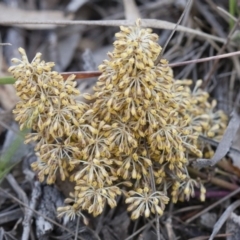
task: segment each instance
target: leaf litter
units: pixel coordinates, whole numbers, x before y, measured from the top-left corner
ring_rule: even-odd
[[[44,0],[40,3],[36,0],[32,0],[31,6],[21,0],[15,0],[16,8],[11,8],[11,0],[6,0],[0,6],[4,13],[0,18],[0,28],[2,41],[13,45],[0,44],[3,51],[2,57],[5,63],[9,63],[16,52],[19,42],[27,46],[28,53],[32,56],[38,51],[42,50],[45,60],[58,62],[58,71],[63,72],[87,71],[81,58],[86,48],[92,49],[93,59],[105,59],[108,47],[112,42],[116,27],[120,25],[130,25],[134,23],[134,18],[141,14],[143,25],[153,28],[163,40],[168,38],[172,30],[176,28],[176,32],[169,42],[165,52],[171,64],[182,62],[183,56],[192,63],[191,69],[186,65],[179,65],[174,68],[175,75],[185,73],[186,77],[195,80],[212,75],[206,87],[212,97],[218,99],[220,104],[229,115],[233,112],[231,119],[223,138],[219,141],[212,140],[204,136],[200,138],[216,149],[214,156],[210,159],[204,160],[204,169],[192,172],[198,176],[204,178],[208,193],[213,197],[207,199],[201,208],[197,207],[200,203],[194,198],[188,203],[180,203],[168,208],[164,216],[160,219],[161,239],[169,239],[169,234],[180,239],[208,239],[210,235],[217,237],[224,236],[229,239],[238,233],[233,232],[229,233],[230,229],[238,227],[238,221],[235,212],[238,206],[237,194],[240,183],[238,178],[232,170],[219,164],[222,159],[231,166],[238,167],[240,147],[238,143],[239,139],[238,129],[239,125],[239,102],[233,104],[239,91],[238,74],[230,81],[227,75],[236,72],[240,59],[231,55],[229,59],[221,60],[213,67],[211,62],[194,63],[194,57],[202,45],[207,42],[206,46],[200,55],[201,58],[219,55],[219,49],[225,44],[225,53],[230,53],[239,50],[236,36],[226,43],[229,31],[229,11],[226,1],[216,1],[208,0],[204,2],[197,0],[197,4],[193,3],[181,24],[176,24],[186,6],[187,1],[146,1],[126,1],[114,3],[110,1],[64,1],[56,0],[51,2]],[[9,145],[11,159],[15,164],[10,174],[1,184],[0,194],[4,194],[4,199],[0,206],[0,214],[13,213],[19,214],[20,206],[23,214],[27,220],[23,237],[26,239],[30,225],[36,240],[36,227],[31,226],[31,221],[36,222],[36,216],[42,216],[41,223],[51,222],[53,230],[44,233],[47,240],[56,237],[60,239],[145,239],[149,236],[156,237],[155,230],[155,218],[148,222],[142,218],[138,223],[129,221],[129,217],[123,214],[124,203],[111,214],[108,214],[110,210],[106,209],[102,219],[94,219],[89,216],[89,222],[87,226],[81,221],[76,229],[77,222],[67,223],[58,219],[46,219],[50,212],[54,216],[54,209],[49,209],[47,214],[43,209],[38,208],[39,204],[48,204],[53,196],[46,191],[39,191],[40,195],[39,199],[35,198],[36,184],[29,176],[31,171],[29,166],[33,152],[31,148],[24,150],[21,156],[16,153],[13,159],[11,155],[17,150]],[[10,219],[0,225],[0,238],[5,239],[21,239],[22,220]],[[2,88],[0,94],[0,108],[5,111],[11,110],[16,103],[15,96],[12,92]],[[0,121],[4,122],[0,136],[0,145],[1,151],[11,131],[13,122],[12,118],[7,118],[0,110]],[[202,208],[207,212],[214,212],[219,218],[213,229],[205,227],[198,219],[203,213]],[[229,206],[223,206],[216,193],[227,188],[232,192],[221,199],[228,201]],[[82,80],[78,82],[79,88],[84,92],[90,91],[95,81],[94,77],[90,84],[81,84]],[[19,188],[25,193],[28,199],[27,205],[17,198]],[[173,213],[187,206],[189,207],[186,212],[175,215]],[[57,199],[61,202],[61,185],[54,186],[60,194]],[[0,70],[0,80],[8,76],[7,72]],[[9,176],[15,179],[11,188],[8,182]],[[34,214],[27,214],[26,207],[31,207]],[[105,226],[96,232],[100,220]],[[72,185],[64,187],[65,192],[70,192]],[[226,231],[222,225],[227,221]],[[125,20],[118,20],[120,16],[124,16]],[[87,70],[94,71],[93,67]],[[35,200],[39,202],[36,206]],[[45,188],[41,185],[41,190]]]

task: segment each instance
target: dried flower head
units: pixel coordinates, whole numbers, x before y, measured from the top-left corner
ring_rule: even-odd
[[[192,91],[189,86],[193,82],[190,80],[179,80],[175,81],[176,86],[181,83],[187,93],[186,97],[190,100],[192,104],[188,110],[189,114],[191,117],[191,126],[203,136],[214,139],[220,141],[223,135],[228,123],[228,118],[226,114],[221,110],[216,110],[217,101],[215,99],[210,102],[208,101],[209,95],[208,93],[204,91],[200,88],[202,84],[202,80],[198,80],[195,85]],[[205,158],[210,158],[214,155],[214,151],[210,145],[205,143],[198,138],[198,147],[203,153]]]
[[[15,118],[20,124],[20,128],[26,127],[33,129],[35,133],[29,134],[26,139],[27,143],[31,141],[36,141],[37,143],[35,150],[38,151],[39,160],[32,165],[33,169],[38,171],[39,178],[42,182],[47,174],[47,183],[51,184],[54,183],[58,172],[59,172],[62,180],[65,180],[74,166],[72,163],[73,159],[81,154],[79,146],[76,144],[78,139],[79,142],[88,141],[87,133],[92,131],[91,126],[87,128],[83,126],[79,127],[79,123],[82,115],[89,108],[86,104],[77,102],[73,98],[79,94],[79,91],[75,88],[74,75],[70,76],[65,82],[59,73],[52,71],[53,63],[46,63],[40,59],[41,55],[38,52],[30,64],[25,52],[21,47],[19,51],[22,56],[22,60],[12,59],[18,65],[8,68],[16,80],[15,85],[17,93],[21,100],[13,111]],[[84,130],[84,134],[80,133]]]
[[[8,69],[17,80],[15,85],[19,96],[21,100],[14,111],[16,118],[20,125],[32,128],[34,132],[27,137],[26,142],[37,141],[36,149],[40,161],[33,163],[33,169],[38,171],[38,175],[41,182],[47,175],[47,183],[54,183],[58,172],[63,180],[67,179],[76,183],[75,190],[66,201],[70,206],[59,208],[60,215],[66,214],[71,218],[82,214],[82,210],[87,210],[95,216],[101,214],[106,204],[113,208],[117,205],[116,197],[124,193],[132,219],[136,219],[143,215],[148,218],[151,213],[162,215],[165,207],[171,197],[176,202],[194,195],[194,187],[199,187],[201,192],[201,200],[204,200],[205,189],[200,182],[190,178],[187,169],[189,155],[201,158],[203,150],[199,144],[198,139],[199,134],[205,134],[210,137],[218,135],[218,129],[224,130],[225,126],[220,124],[225,115],[212,111],[213,105],[207,103],[208,94],[199,89],[200,83],[191,93],[189,80],[174,80],[172,69],[168,65],[168,61],[162,58],[158,64],[154,63],[162,49],[158,44],[158,36],[152,33],[151,29],[142,29],[139,20],[135,26],[127,27],[120,27],[121,31],[117,33],[113,52],[108,54],[110,60],[104,60],[99,69],[102,73],[94,87],[94,95],[84,94],[85,99],[91,99],[92,103],[88,105],[74,100],[80,94],[75,88],[74,76],[70,76],[65,82],[59,73],[51,71],[54,64],[41,61],[39,53],[30,64],[23,49],[19,50],[22,55],[22,60],[13,60],[17,65]]]
[[[169,200],[169,198],[163,194],[164,193],[158,191],[152,192],[152,190],[147,187],[143,188],[145,189],[137,189],[137,191],[129,191],[129,197],[126,198],[126,204],[130,204],[127,210],[132,212],[131,217],[132,219],[136,219],[140,217],[139,216],[143,215],[147,218],[149,217],[151,213],[156,214],[162,215],[165,208],[165,204],[167,204]]]

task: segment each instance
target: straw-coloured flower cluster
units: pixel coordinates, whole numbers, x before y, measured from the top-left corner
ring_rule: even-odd
[[[77,144],[84,145],[84,136],[88,134],[92,130],[91,126],[80,126],[81,118],[83,114],[89,107],[85,104],[76,102],[73,97],[79,95],[79,91],[75,87],[74,76],[69,77],[65,82],[60,74],[51,70],[55,63],[46,63],[40,60],[41,54],[37,54],[30,64],[24,51],[21,47],[19,51],[22,56],[22,60],[15,59],[11,60],[19,65],[10,67],[9,70],[16,80],[15,85],[17,93],[21,100],[16,106],[14,110],[15,118],[20,124],[21,129],[25,127],[34,129],[34,133],[29,134],[26,138],[26,143],[33,141],[38,141],[35,148],[41,160],[33,164],[33,169],[38,170],[38,174],[40,181],[44,181],[44,175],[47,175],[47,183],[51,184],[55,182],[57,173],[60,173],[61,179],[65,180],[74,166],[72,162],[80,154],[80,150]]]
[[[209,95],[207,92],[203,91],[200,87],[202,83],[202,80],[198,80],[192,92],[189,86],[193,82],[190,80],[180,80],[181,85],[185,87],[185,91],[189,92],[188,93],[188,100],[190,97],[192,103],[191,108],[188,109],[188,112],[191,117],[191,124],[195,130],[199,131],[201,135],[206,137],[216,139],[214,140],[220,141],[223,135],[228,123],[228,118],[226,114],[221,110],[216,110],[217,101],[212,99],[212,103],[208,101]],[[203,152],[204,158],[212,158],[214,152],[211,146],[207,144],[200,140],[198,140],[198,148]],[[176,85],[179,81],[175,81]]]
[[[166,59],[161,59],[159,63],[154,64],[162,48],[157,44],[158,36],[152,33],[150,29],[142,29],[138,21],[135,27],[120,27],[121,31],[117,33],[113,52],[108,54],[110,60],[104,60],[99,69],[102,73],[95,86],[93,95],[83,94],[86,99],[92,100],[91,105],[78,102],[73,98],[80,94],[75,88],[74,76],[64,81],[60,74],[52,71],[53,63],[46,63],[40,60],[39,53],[30,64],[24,51],[20,49],[22,60],[12,60],[19,65],[11,67],[10,71],[17,80],[15,85],[19,96],[21,100],[14,111],[17,120],[22,126],[31,127],[35,131],[27,137],[27,141],[37,141],[36,150],[39,155],[39,162],[33,163],[33,168],[38,171],[39,178],[42,182],[47,174],[47,183],[53,183],[59,172],[62,180],[75,181],[76,185],[74,193],[65,201],[71,205],[58,209],[61,215],[66,213],[72,218],[77,214],[81,214],[82,210],[87,210],[95,216],[101,214],[106,204],[114,208],[117,204],[116,197],[124,193],[132,219],[136,219],[143,215],[148,218],[151,213],[162,215],[164,209],[170,198],[174,201],[187,199],[194,194],[194,187],[200,188],[201,197],[204,201],[205,187],[197,180],[191,179],[187,171],[188,156],[202,157],[202,148],[198,141],[199,134],[205,134],[209,137],[220,136],[226,126],[222,124],[222,118],[226,119],[224,114],[213,112],[213,106],[207,103],[208,95],[199,89],[199,82],[192,93],[189,87],[189,81],[174,80],[172,72]]]

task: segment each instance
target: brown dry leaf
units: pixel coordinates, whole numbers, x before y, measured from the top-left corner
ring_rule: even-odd
[[[227,158],[223,158],[220,162],[218,162],[217,166],[223,169],[223,170],[233,174],[240,178],[240,168],[236,167],[233,165],[233,161],[231,159]],[[231,154],[234,153],[237,155],[235,156],[239,156],[240,151],[237,153],[233,151],[230,150],[229,154],[227,155],[231,157]],[[236,159],[236,161],[237,163],[240,159]]]
[[[16,94],[16,92],[14,86],[10,84],[5,84],[7,85],[1,85],[0,88],[0,103],[3,109],[6,110],[12,110],[13,108],[19,100],[19,99]]]
[[[227,207],[227,208],[219,219],[214,226],[213,232],[212,233],[209,239],[209,240],[213,240],[214,238],[217,234],[219,230],[220,230],[224,223],[228,218],[233,211],[240,206],[240,200],[237,200],[237,201]]]
[[[229,236],[228,235],[227,240],[239,240],[240,238],[240,216],[236,215],[235,213],[231,213],[231,214],[228,220],[227,219],[226,229],[226,233],[230,233],[233,234]]]
[[[235,111],[233,111],[231,120],[230,121],[224,134],[221,141],[220,142],[213,157],[212,158],[211,163],[212,161],[212,165],[214,165],[221,159],[226,155],[230,148],[232,144],[232,142],[235,137],[237,130],[238,130],[240,121],[238,113]]]
[[[233,166],[239,169],[240,169],[240,160],[239,153],[235,151],[233,152],[232,150],[229,154],[230,158],[231,157],[233,164]],[[240,128],[239,128],[236,134],[236,136],[234,140],[233,139],[233,143],[232,147],[233,147],[238,150],[240,151]]]
[[[224,157],[226,156],[226,155],[229,151],[231,147],[233,139],[234,139],[237,131],[239,127],[240,119],[238,113],[235,111],[233,111],[231,119],[223,136],[222,139],[218,145],[215,153],[212,159],[197,159],[197,161],[192,164],[196,167],[200,167],[213,166],[218,162]]]
[[[72,20],[72,15],[66,16],[63,15],[65,14],[61,11],[56,11],[58,10],[52,11],[48,10],[42,11],[28,10],[17,8],[12,8],[4,4],[0,3],[0,23],[2,25],[12,26],[14,24],[5,24],[1,23],[1,22],[6,21],[22,21],[23,19],[26,21],[42,21],[46,20],[51,21]],[[24,24],[20,26],[23,27],[27,29],[51,29],[56,27],[56,25],[52,24]]]

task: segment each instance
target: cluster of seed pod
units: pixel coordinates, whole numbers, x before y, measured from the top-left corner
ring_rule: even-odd
[[[187,168],[189,153],[197,157],[202,157],[202,152],[199,148],[198,137],[201,133],[208,134],[215,129],[216,122],[209,122],[208,129],[203,128],[204,116],[207,106],[205,93],[198,90],[191,92],[188,86],[190,81],[174,80],[172,71],[166,59],[161,59],[159,63],[155,62],[162,49],[157,42],[158,36],[152,33],[150,29],[143,29],[137,21],[136,26],[128,27],[120,27],[121,31],[117,33],[113,52],[108,54],[110,60],[104,60],[99,69],[102,73],[94,87],[94,94],[82,95],[93,103],[87,104],[78,102],[73,98],[80,94],[75,88],[74,76],[69,77],[65,83],[61,75],[50,70],[54,64],[41,61],[38,53],[32,62],[28,62],[25,52],[21,48],[22,61],[13,59],[18,65],[11,67],[10,71],[17,80],[15,85],[18,95],[21,99],[14,112],[21,126],[31,127],[35,132],[27,136],[27,141],[37,141],[36,150],[39,156],[39,161],[33,164],[33,168],[38,171],[39,178],[42,182],[46,174],[49,185],[54,182],[59,172],[62,180],[69,176],[68,180],[75,181],[75,190],[66,201],[69,205],[59,208],[60,215],[65,214],[72,218],[77,214],[81,215],[82,210],[87,210],[95,216],[101,214],[106,204],[113,208],[117,205],[116,197],[123,193],[129,206],[127,210],[132,212],[131,219],[136,219],[143,215],[148,218],[151,213],[162,215],[164,209],[170,198],[174,201],[187,199],[194,194],[194,188],[199,187],[202,194],[200,200],[204,200],[205,189],[199,181],[190,178]],[[194,101],[200,112],[191,108]]]
[[[22,56],[22,60],[15,59],[11,60],[19,65],[10,67],[9,70],[16,80],[15,87],[18,95],[21,100],[13,111],[15,118],[19,123],[22,130],[25,127],[32,128],[34,132],[29,134],[26,138],[26,143],[33,141],[37,142],[35,149],[38,153],[40,160],[32,165],[33,169],[38,170],[38,174],[40,181],[44,181],[44,176],[47,175],[47,183],[50,184],[54,183],[58,172],[60,173],[61,179],[65,180],[74,166],[73,161],[80,151],[76,144],[77,140],[80,144],[84,145],[82,135],[88,134],[88,131],[93,131],[92,126],[80,127],[81,117],[85,111],[89,109],[88,105],[83,103],[79,103],[74,100],[74,97],[79,95],[79,91],[75,87],[74,76],[70,76],[65,82],[60,74],[51,70],[55,63],[46,63],[40,59],[41,55],[38,52],[30,64],[24,50],[19,47],[19,51]]]
[[[215,99],[210,102],[209,99],[209,94],[200,88],[202,84],[202,80],[197,81],[192,91],[189,86],[192,85],[192,80],[183,80],[175,81],[176,84],[180,83],[181,85],[185,87],[185,91],[188,92],[188,98],[192,98],[191,99],[192,106],[188,109],[188,112],[191,117],[191,124],[196,130],[200,132],[201,135],[215,140],[220,141],[223,135],[228,123],[228,116],[221,110],[216,110],[217,101]],[[198,148],[202,151],[204,158],[212,158],[214,154],[214,150],[212,149],[211,145],[207,144],[199,139],[198,142]]]

